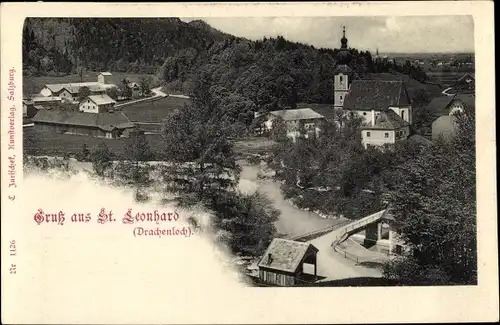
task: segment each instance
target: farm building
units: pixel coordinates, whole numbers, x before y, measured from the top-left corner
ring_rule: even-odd
[[[89,90],[91,95],[96,95],[105,94],[108,90],[112,89],[116,89],[119,87],[114,84],[108,82],[108,79],[111,78],[112,74],[108,72],[101,72],[98,76],[98,81],[96,82],[65,83],[61,84],[46,84],[40,92],[41,95],[47,97],[51,96],[55,96],[60,97],[62,101],[69,102],[79,102],[79,92],[83,87],[87,87]]]
[[[259,269],[259,279],[263,284],[282,286],[293,286],[302,282],[306,282],[315,281],[317,274],[317,257],[318,249],[310,243],[301,242],[279,238],[274,238],[264,254],[258,265]],[[308,266],[314,266],[313,273],[305,272],[304,268]]]
[[[296,137],[301,136],[301,130],[306,131],[305,137],[311,136],[313,135],[318,136],[321,130],[320,128],[321,122],[325,120],[324,116],[309,108],[302,108],[298,109],[293,109],[272,111],[265,117],[264,126],[264,132],[268,132],[272,130],[273,126],[277,119],[282,119],[285,125],[287,136],[295,141]]]
[[[92,95],[81,101],[79,105],[79,110],[83,112],[92,113],[102,113],[112,111],[116,102],[112,98],[105,94],[101,95]]]
[[[108,113],[91,113],[70,111],[54,110],[42,110],[37,113],[33,119],[35,129],[53,131],[60,133],[84,135],[107,138],[117,138],[128,135],[133,132],[139,131],[135,123],[130,122],[124,114],[120,112]]]

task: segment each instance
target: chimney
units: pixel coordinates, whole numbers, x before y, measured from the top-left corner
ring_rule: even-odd
[[[372,126],[375,126],[375,111],[376,110],[372,109],[372,118],[371,120]]]
[[[270,253],[268,253],[268,264],[271,264],[273,259],[272,258],[272,254]]]

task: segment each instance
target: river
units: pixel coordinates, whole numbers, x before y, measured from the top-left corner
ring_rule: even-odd
[[[250,193],[257,191],[266,195],[273,203],[274,207],[281,212],[279,219],[275,224],[278,233],[289,238],[338,224],[339,226],[345,222],[343,219],[326,219],[313,212],[302,210],[295,207],[282,196],[279,183],[270,179],[259,179],[257,176],[260,170],[260,165],[251,165],[243,161],[238,161],[239,165],[243,168],[240,177],[239,188],[241,192]]]

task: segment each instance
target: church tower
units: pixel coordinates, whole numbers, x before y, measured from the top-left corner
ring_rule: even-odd
[[[341,39],[341,47],[337,54],[336,59],[337,63],[335,68],[334,83],[334,107],[342,109],[344,100],[349,90],[350,85],[352,81],[353,73],[352,69],[348,65],[351,59],[351,53],[348,47],[348,41],[345,35],[345,25],[343,28],[343,36]]]

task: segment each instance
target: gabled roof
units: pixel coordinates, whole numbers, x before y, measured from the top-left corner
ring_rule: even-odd
[[[86,97],[90,100],[99,106],[100,105],[113,104],[117,102],[113,100],[113,99],[106,94],[102,94],[104,95],[93,95]]]
[[[404,85],[403,81],[397,80],[353,80],[351,87],[344,101],[344,109],[353,110],[359,110],[386,109],[392,106],[398,107],[408,105],[411,103],[405,86]]]
[[[451,102],[453,98],[453,96],[440,96],[432,99],[428,106],[427,106],[430,111],[437,115],[447,115],[448,113],[446,110],[448,106]]]
[[[328,119],[332,119],[336,117],[336,112],[337,108],[332,104],[314,104],[316,103],[311,104],[303,103],[299,103],[298,105],[297,103],[297,108],[309,108],[316,112],[317,113]]]
[[[309,108],[301,108],[299,109],[281,110],[269,112],[273,115],[281,118],[286,121],[291,121],[307,119],[320,119],[324,118],[324,116],[320,114]]]
[[[371,122],[366,126],[362,129],[380,129],[395,130],[400,128],[409,124],[401,118],[398,114],[393,111],[389,109],[390,110],[383,111],[379,114],[375,116],[375,126]]]
[[[466,79],[468,78],[472,78],[470,79],[475,80],[475,74],[473,73],[465,73],[463,76],[458,79],[457,80],[457,81],[461,81]]]
[[[111,130],[114,128],[130,128],[135,127],[135,124],[129,121],[125,115],[121,112],[107,113],[90,113],[70,111],[54,110],[40,110],[33,120],[36,123],[47,123],[67,125],[78,126],[83,126],[99,128],[103,130]]]
[[[307,243],[290,240],[279,238],[274,238],[264,254],[258,265],[260,267],[284,271],[286,272],[295,273],[301,262],[308,251],[311,250],[318,253],[318,249],[311,244]],[[271,260],[269,260],[269,254],[271,254]]]
[[[450,106],[454,101],[458,101],[462,102],[464,106],[471,109],[475,109],[475,94],[456,94],[452,96],[440,96],[433,99],[428,105],[428,109],[432,112],[437,116],[448,115],[450,111]]]

